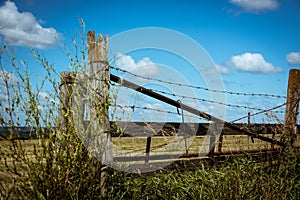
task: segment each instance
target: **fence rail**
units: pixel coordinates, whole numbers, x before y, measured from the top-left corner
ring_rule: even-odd
[[[112,122],[117,123],[119,128],[124,128],[122,138],[119,134],[113,137],[113,142],[116,146],[116,147],[124,149],[125,154],[121,156],[117,154],[114,155],[115,161],[121,162],[130,161],[143,161],[146,163],[152,160],[163,160],[162,158],[166,159],[205,157],[209,156],[212,157],[231,154],[254,153],[264,153],[278,150],[279,146],[257,139],[251,140],[251,137],[239,133],[228,128],[223,129],[222,135],[215,142],[211,156],[208,150],[210,146],[209,141],[204,141],[209,127],[209,123],[189,123],[189,126],[198,127],[195,135],[189,137],[189,143],[187,153],[182,144],[180,148],[175,148],[170,151],[164,149],[163,147],[177,142],[176,137],[183,143],[184,141],[184,135],[182,132],[180,136],[175,136],[180,126],[180,123],[168,122],[164,123],[154,122],[150,122],[147,124],[144,122]],[[279,140],[283,129],[283,125],[273,124],[252,124],[250,129],[254,132],[258,130],[266,137]],[[295,146],[300,146],[300,136],[298,131],[297,135],[297,139],[295,142]],[[235,124],[240,127],[244,127],[246,124]],[[153,134],[153,130],[158,132],[157,134]],[[147,129],[151,126],[152,130]]]

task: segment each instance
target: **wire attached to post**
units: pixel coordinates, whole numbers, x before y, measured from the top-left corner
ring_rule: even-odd
[[[180,100],[178,100],[176,101],[180,104],[181,112],[182,119],[183,129],[184,134],[185,148],[186,154],[188,154],[187,140],[185,128],[184,113],[182,112],[184,112],[182,108],[182,104]],[[179,110],[178,111],[179,113]]]

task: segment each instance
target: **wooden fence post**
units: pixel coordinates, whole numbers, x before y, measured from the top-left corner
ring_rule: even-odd
[[[95,31],[88,31],[88,50],[89,72],[89,83],[88,88],[90,108],[90,118],[91,134],[95,140],[93,142],[96,148],[94,150],[97,152],[92,152],[96,158],[102,162],[102,165],[106,165],[113,161],[112,153],[112,148],[110,129],[110,123],[108,114],[110,87],[110,78],[109,65],[107,61],[108,36],[105,37],[103,42],[103,38],[100,33],[96,42]],[[105,190],[105,186],[108,176],[107,172],[103,171],[101,173],[101,188],[103,193]]]
[[[251,114],[252,113],[248,112],[248,128],[250,132],[251,126]],[[254,138],[251,136],[248,136],[248,139],[250,137],[252,142],[253,144],[254,142]],[[249,144],[248,143],[248,145],[249,145]]]
[[[73,72],[62,72],[60,75],[60,88],[59,86],[60,94],[60,108],[58,119],[59,117],[59,126],[65,129],[67,124],[72,124],[73,122],[73,116],[71,110],[72,102],[73,86],[75,79],[75,73]]]
[[[152,137],[150,136],[148,136],[147,139],[146,148],[146,152],[145,163],[148,163],[149,162],[149,158],[151,146],[151,141]]]
[[[283,134],[281,137],[281,141],[284,142],[287,147],[293,147],[295,139],[296,139],[297,128],[298,112],[299,107],[300,87],[300,70],[295,69],[291,69],[289,73],[288,87],[287,92],[286,109],[284,125],[284,129]]]
[[[216,137],[217,139],[216,135],[216,132],[218,124],[216,123],[212,123],[211,126],[213,127],[209,128],[207,135],[208,134],[210,140],[209,143],[209,150],[208,148],[209,152],[208,155],[209,157],[213,157],[215,151]]]
[[[223,152],[222,151],[223,139],[224,131],[223,129],[219,137],[218,150],[219,153]]]
[[[60,75],[60,84],[59,88],[60,92],[60,98],[59,113],[58,117],[59,127],[62,127],[65,131],[70,128],[73,129],[71,126],[77,125],[79,123],[77,122],[82,122],[84,117],[84,102],[82,98],[80,98],[79,94],[84,94],[85,90],[84,88],[80,87],[75,87],[76,83],[77,76],[80,75],[76,72],[62,72]]]

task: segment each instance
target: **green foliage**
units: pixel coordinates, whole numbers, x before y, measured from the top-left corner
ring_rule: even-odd
[[[266,167],[266,164],[258,163],[254,162],[250,156],[239,158],[230,164],[230,161],[226,161],[224,166],[218,169],[214,168],[205,170],[199,169],[191,172],[175,173],[162,173],[151,176],[134,178],[130,178],[119,172],[112,173],[108,186],[106,199],[198,199],[298,199],[300,192],[299,158],[300,158],[299,152],[293,152],[286,158],[290,161],[287,163],[281,163],[277,166]]]
[[[38,51],[31,49],[32,54],[36,60],[45,72],[45,77],[42,77],[39,85],[35,86],[32,85],[26,62],[21,61],[22,68],[18,67],[18,63],[13,51],[4,44],[1,50],[1,58],[5,58],[8,60],[1,60],[0,70],[1,72],[1,84],[5,86],[6,98],[0,99],[1,103],[1,127],[7,127],[10,132],[9,136],[2,141],[0,148],[0,198],[35,199],[92,199],[101,197],[101,176],[102,166],[100,162],[90,155],[76,132],[75,123],[67,123],[63,126],[58,126],[61,119],[56,118],[59,115],[68,118],[71,110],[59,109],[59,81],[57,81],[58,74],[45,58],[40,55]],[[17,140],[18,130],[17,130],[21,123],[27,127],[33,128],[37,139],[33,144],[29,149],[21,140]],[[79,51],[75,45],[75,56],[70,53],[66,53],[70,61],[70,67],[77,71],[83,70],[85,63],[85,50]],[[42,89],[48,84],[52,89],[52,94],[47,93]],[[14,73],[9,73],[4,69],[4,65],[9,67]],[[23,114],[23,123],[19,117]]]

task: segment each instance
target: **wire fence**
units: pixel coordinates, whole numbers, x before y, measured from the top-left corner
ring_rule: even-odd
[[[143,148],[141,148],[141,144],[147,144],[147,137],[120,138],[116,139],[115,144],[123,144],[122,148],[125,148],[127,152],[132,153],[135,155],[144,155],[148,148],[150,148],[152,154],[180,154],[179,147],[184,147],[178,143],[178,148],[175,144],[174,150],[165,149],[164,146],[174,143],[174,135],[169,135],[169,137],[158,137],[160,136],[153,137],[151,146]],[[263,149],[273,149],[277,146],[259,139],[254,139],[246,135],[222,135],[215,143],[213,150],[215,152],[244,151],[256,149],[256,150]],[[215,104],[222,105],[226,107],[241,109],[247,109],[247,111],[258,111],[231,121],[229,123],[234,123],[242,120],[246,118],[262,114],[283,114],[284,110],[277,110],[287,105],[286,103],[282,103],[274,107],[264,109],[245,105],[234,104],[215,101],[208,99],[189,96],[185,95],[181,95],[157,89],[152,89],[144,88],[147,90],[163,95],[170,96],[176,99],[180,99],[193,100],[203,102],[210,104]],[[241,96],[260,97],[264,97],[282,99],[286,99],[286,96],[260,93],[249,93],[215,90],[199,86],[177,83],[160,79],[143,76],[135,74],[129,71],[111,66],[111,68],[131,75],[132,76],[146,80],[156,81],[162,83],[173,85],[180,87],[188,87],[194,89],[210,92]],[[177,107],[177,112],[167,109],[162,109],[153,107],[136,105],[123,105],[115,103],[111,106],[133,112],[140,110],[156,112],[179,116],[183,115]],[[189,145],[185,152],[194,153],[207,153],[211,147],[209,141],[205,140],[205,136],[201,136],[197,135],[189,143]],[[200,119],[200,117],[195,115],[186,115],[185,113],[184,116]],[[122,81],[113,85],[116,87],[122,87]],[[272,133],[265,137],[269,137],[273,139],[277,139]],[[182,139],[182,143],[186,142],[187,138],[185,135]]]
[[[286,96],[280,95],[269,94],[259,93],[247,93],[230,91],[226,91],[211,89],[205,87],[192,85],[187,84],[177,83],[160,79],[142,76],[131,72],[117,67],[111,66],[110,67],[110,68],[129,74],[135,77],[144,79],[145,80],[150,80],[168,84],[183,87],[187,87],[195,89],[204,90],[210,92],[221,93],[233,95],[244,96],[251,96],[266,97],[281,98],[286,99]]]
[[[254,113],[243,117],[241,117],[237,119],[231,121],[231,123],[233,123],[249,117],[255,116],[261,114],[272,111],[272,113],[280,113],[282,114],[286,112],[284,111],[273,111],[284,106],[286,106],[286,103],[282,103],[284,104],[281,104],[275,107],[269,109],[263,110],[259,112]]]
[[[261,108],[253,107],[246,105],[242,105],[215,101],[208,99],[183,95],[176,94],[174,93],[156,89],[148,89],[151,91],[161,94],[171,96],[177,99],[181,99],[192,100],[213,104],[221,105],[226,107],[242,109],[247,109],[247,111],[257,111],[259,112],[251,113],[250,116],[251,117],[261,114],[264,114],[272,112],[274,114],[283,114],[286,112],[282,110],[276,110],[286,105],[286,103],[282,103],[277,106],[269,108]],[[281,99],[286,99],[286,96],[270,94],[258,93],[248,93],[229,91],[224,91],[206,88],[206,87],[192,85],[173,82],[155,78],[150,77],[142,76],[120,68],[112,66],[109,67],[111,68],[138,78],[141,78],[145,80],[158,81],[156,82],[164,83],[181,87],[187,87],[195,89],[202,90],[209,92],[220,93],[240,96],[261,97],[267,97]],[[122,105],[123,108],[132,108],[132,111],[134,111],[134,108],[146,110],[150,110],[170,114],[181,114],[171,111],[152,108],[145,106],[134,106]],[[249,117],[248,115],[229,121],[232,123],[240,121]],[[122,86],[122,83],[118,83],[113,86]],[[117,106],[121,109],[121,104]]]

